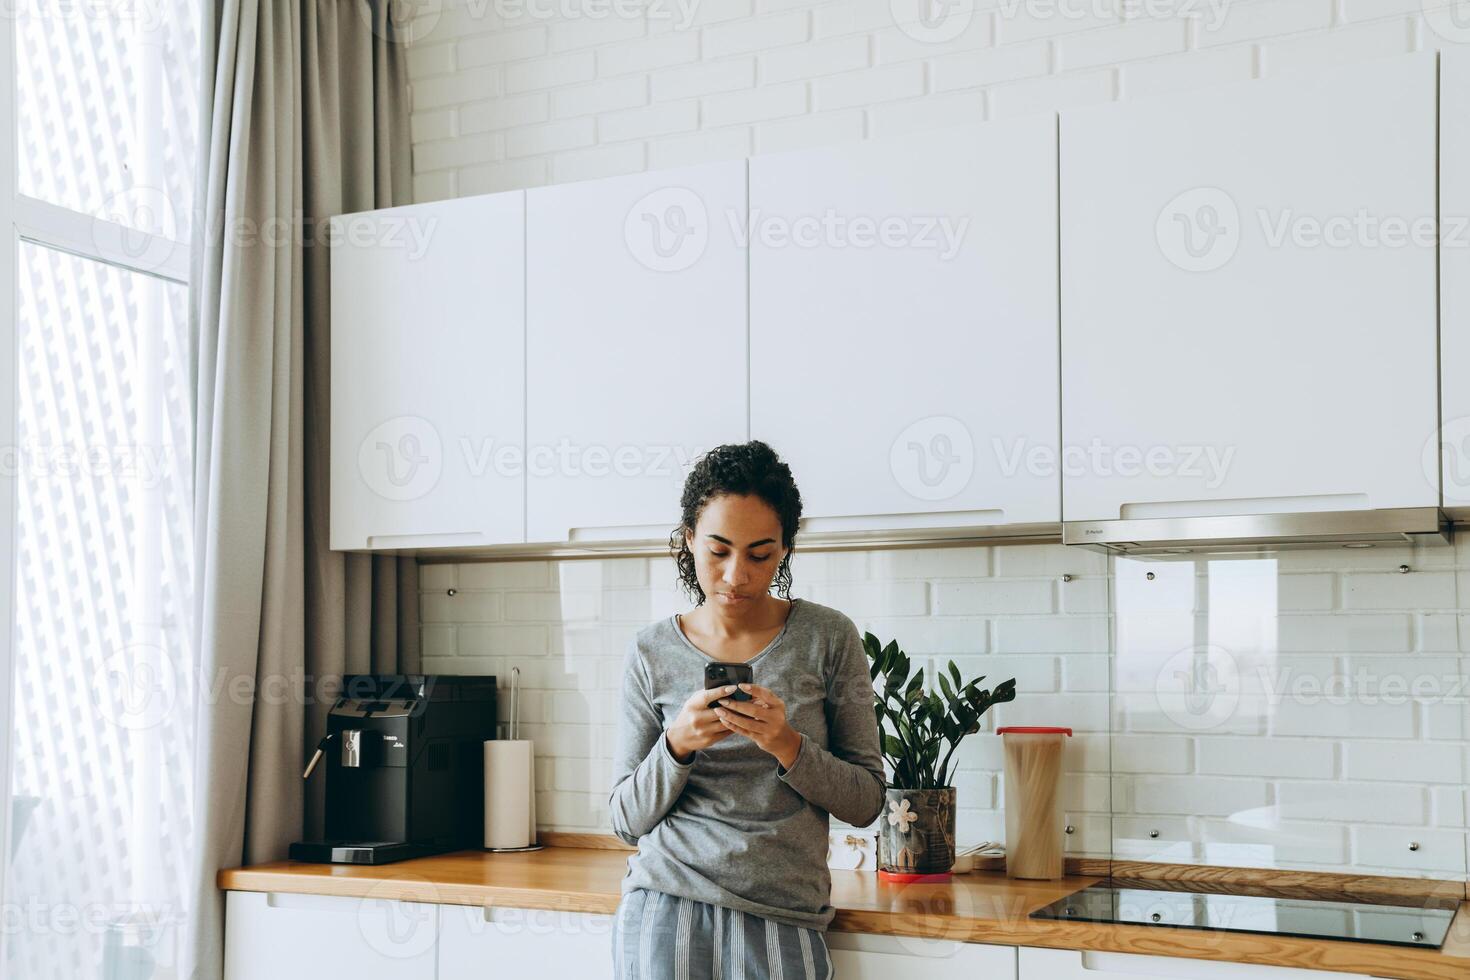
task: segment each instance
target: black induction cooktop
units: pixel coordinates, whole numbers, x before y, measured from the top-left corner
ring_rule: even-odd
[[[1239,894],[1141,887],[1139,883],[1104,880],[1031,913],[1034,918],[1147,925],[1204,930],[1217,930],[1437,948],[1442,945],[1455,912],[1455,903],[1448,899],[1407,899],[1395,896],[1376,899],[1387,904],[1334,900],[1277,893]]]

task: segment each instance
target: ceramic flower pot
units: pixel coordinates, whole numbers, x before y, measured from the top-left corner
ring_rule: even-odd
[[[942,874],[950,871],[955,861],[955,791],[953,787],[929,789],[908,789],[888,787],[885,809],[879,819],[879,870],[897,874]]]

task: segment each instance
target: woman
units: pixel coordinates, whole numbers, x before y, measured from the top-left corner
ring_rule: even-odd
[[[639,631],[626,654],[610,810],[613,830],[639,851],[630,858],[613,932],[615,977],[645,980],[720,978],[724,980],[825,980],[833,974],[824,935],[833,915],[827,857],[829,814],[858,827],[875,821],[883,807],[885,781],[866,658],[855,624],[837,610],[790,596],[790,559],[802,503],[789,468],[762,442],[720,446],[699,459],[683,486],[681,525],[670,537],[681,583],[696,607],[654,623]],[[742,686],[751,700],[735,700],[735,687],[704,691],[704,666],[712,662],[748,662],[756,683]]]

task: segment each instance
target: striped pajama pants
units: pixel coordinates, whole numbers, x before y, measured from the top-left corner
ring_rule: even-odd
[[[821,931],[776,922],[760,916],[637,887],[622,897],[612,928],[612,950],[615,980],[832,980],[833,970],[825,938]]]

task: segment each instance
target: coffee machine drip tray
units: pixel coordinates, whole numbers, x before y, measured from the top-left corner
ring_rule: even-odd
[[[1371,901],[1344,901],[1292,889],[1246,887],[1225,892],[1206,891],[1206,882],[1192,882],[1197,891],[1156,881],[1125,880],[1108,878],[1030,913],[1032,918],[1148,925],[1189,929],[1240,932],[1439,948],[1445,939],[1457,903],[1452,899],[1375,895]]]
[[[369,865],[384,864],[443,852],[444,848],[438,848],[405,842],[349,841],[303,841],[290,843],[288,855],[291,860],[318,863],[325,862]]]

